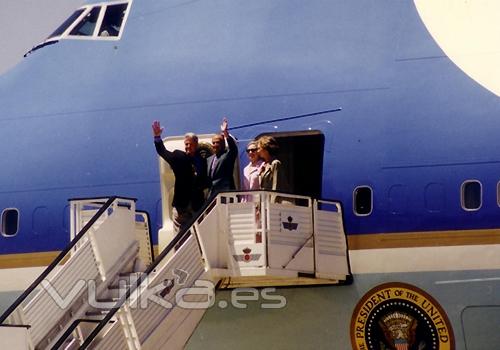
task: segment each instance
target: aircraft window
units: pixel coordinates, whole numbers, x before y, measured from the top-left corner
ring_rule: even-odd
[[[48,37],[49,39],[55,37],[62,35],[67,28],[83,13],[84,9],[79,9],[76,11],[62,24]]]
[[[103,19],[102,24],[99,31],[99,36],[105,37],[108,36],[115,37],[119,35],[121,27],[128,4],[124,4],[110,5],[106,7],[106,12]]]
[[[116,1],[112,3],[101,3],[84,6],[76,11],[62,24],[43,42],[34,47],[24,55],[25,57],[32,52],[48,45],[53,44],[62,39],[119,40],[124,27],[132,0],[126,0],[122,1]]]
[[[463,183],[461,187],[461,204],[463,209],[469,211],[479,210],[482,205],[482,187],[480,182],[476,180],[468,180]]]
[[[18,232],[19,224],[19,211],[16,209],[9,208],[11,209],[6,209],[2,212],[1,221],[1,234],[6,237],[11,237],[15,236]]]
[[[73,29],[70,33],[70,35],[81,36],[92,36],[94,32],[96,26],[100,11],[101,7],[94,7]]]
[[[497,205],[500,206],[500,180],[497,185]]]
[[[360,186],[355,188],[353,194],[353,209],[355,214],[359,216],[367,216],[371,214],[372,210],[373,197],[373,193],[371,188],[367,186]]]

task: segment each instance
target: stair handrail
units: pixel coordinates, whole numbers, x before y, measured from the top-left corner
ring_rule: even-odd
[[[16,300],[0,317],[0,325],[4,323],[6,320],[26,299],[59,264],[65,257],[87,233],[88,231],[94,224],[111,206],[117,199],[135,200],[136,199],[116,196],[111,196],[97,212],[80,231],[70,243],[41,274]],[[104,198],[95,198],[98,199],[106,199]]]

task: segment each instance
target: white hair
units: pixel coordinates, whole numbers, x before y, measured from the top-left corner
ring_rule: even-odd
[[[189,132],[184,135],[185,140],[187,138],[193,139],[192,140],[196,143],[198,143],[198,137],[195,133]]]

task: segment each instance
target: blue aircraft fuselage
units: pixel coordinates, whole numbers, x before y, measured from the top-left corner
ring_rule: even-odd
[[[0,78],[0,141],[3,149],[0,176],[0,209],[15,208],[19,209],[19,233],[14,237],[1,237],[0,254],[62,250],[69,240],[68,198],[116,195],[138,198],[138,207],[150,212],[155,233],[162,225],[159,171],[150,128],[152,120],[159,119],[165,127],[164,136],[218,131],[221,117],[228,116],[232,126],[342,107],[342,112],[237,130],[233,133],[241,140],[248,140],[263,132],[318,130],[325,135],[321,197],[339,199],[344,206],[347,235],[499,228],[500,222],[497,187],[500,177],[499,140],[498,136],[500,105],[499,97],[470,78],[447,57],[428,32],[411,1],[297,1],[134,1],[120,41],[64,40],[30,53],[22,63]],[[461,184],[473,178],[482,184],[482,204],[480,210],[463,210],[461,203]],[[373,212],[365,217],[353,212],[353,192],[357,186],[369,186],[373,192]],[[241,165],[247,160],[240,146]]]

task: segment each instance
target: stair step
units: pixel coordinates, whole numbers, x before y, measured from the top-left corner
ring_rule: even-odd
[[[114,281],[112,281],[108,287],[108,289],[117,289],[121,286],[128,288],[129,287],[134,283],[141,277],[143,273],[141,272],[134,272],[130,273],[119,273]]]
[[[109,298],[100,298],[96,299],[97,302],[102,303],[113,303],[119,300],[119,298],[107,297]]]
[[[106,316],[108,314],[109,310],[103,309],[99,310],[95,310],[87,311],[85,314],[86,316],[91,317],[95,317]]]
[[[135,278],[137,279],[144,273],[142,272],[138,272],[135,271],[131,272],[120,272],[118,275],[118,276],[123,277]]]
[[[108,298],[113,300],[115,301],[119,300],[122,295],[125,295],[126,291],[126,289],[125,288],[121,289],[117,287],[119,286],[109,286],[108,289],[108,293],[109,297]]]

